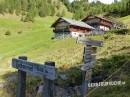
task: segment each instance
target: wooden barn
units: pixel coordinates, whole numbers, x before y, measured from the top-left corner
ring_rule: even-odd
[[[80,37],[84,37],[90,34],[91,34],[94,29],[94,28],[85,23],[81,21],[78,21],[74,20],[61,17],[62,18],[57,19],[52,25],[51,27],[53,28],[54,36],[54,38],[60,38],[71,37],[75,38]]]
[[[107,19],[103,17],[95,16],[89,16],[85,18],[82,20],[82,21],[91,26],[95,28],[95,31],[93,33],[97,34],[101,34],[105,32],[106,31],[108,31],[113,28],[113,22],[112,21]]]

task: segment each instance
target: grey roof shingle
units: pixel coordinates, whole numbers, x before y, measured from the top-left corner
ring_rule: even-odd
[[[91,26],[81,21],[77,21],[72,19],[62,18],[63,19],[68,22],[72,25],[83,27],[92,29],[96,29]]]
[[[60,19],[62,19],[69,23],[71,25],[82,27],[85,28],[94,29],[96,29],[91,26],[81,21],[77,21],[72,19],[69,19],[61,17]]]

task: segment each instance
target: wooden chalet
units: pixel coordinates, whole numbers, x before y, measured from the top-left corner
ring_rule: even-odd
[[[95,34],[101,34],[105,32],[106,31],[108,31],[113,28],[113,22],[112,21],[107,19],[103,17],[95,16],[89,16],[85,18],[82,20],[82,21],[91,26],[95,28],[95,31],[92,32]]]
[[[54,37],[57,38],[73,37],[75,38],[80,37],[84,37],[92,33],[92,30],[94,30],[94,28],[85,23],[81,21],[78,21],[74,20],[61,17],[62,18],[57,19],[52,25],[51,27],[54,28],[53,31],[55,35]]]

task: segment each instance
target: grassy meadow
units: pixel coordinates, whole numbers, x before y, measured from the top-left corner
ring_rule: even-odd
[[[43,58],[42,60],[41,57],[47,55],[44,53],[48,52],[53,53],[54,50],[55,52],[59,49],[64,49],[65,47],[68,48],[68,49],[72,47],[73,49],[74,45],[76,45],[74,40],[70,39],[66,41],[67,40],[62,40],[62,42],[58,40],[51,40],[51,37],[53,37],[52,29],[50,27],[52,23],[53,23],[56,18],[56,17],[37,18],[35,19],[35,23],[24,23],[19,20],[19,18],[14,18],[2,17],[4,18],[0,18],[0,39],[1,44],[0,45],[1,50],[0,51],[1,55],[0,58],[0,62],[4,65],[0,65],[0,67],[8,67],[8,66],[10,62],[10,58],[21,55],[26,55],[30,58],[33,59],[37,58],[39,62],[39,58],[40,58],[40,62],[44,62]],[[8,32],[11,34],[7,35],[6,35],[4,34]],[[65,43],[66,45],[64,45]],[[67,47],[65,46],[67,45]],[[71,41],[73,42],[70,42]],[[62,53],[62,50],[61,51]]]

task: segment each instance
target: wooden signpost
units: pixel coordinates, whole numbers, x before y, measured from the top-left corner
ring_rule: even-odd
[[[83,56],[84,66],[83,64],[81,68],[82,72],[82,80],[83,80],[82,84],[81,97],[86,97],[87,96],[88,88],[88,83],[90,82],[92,73],[92,67],[93,69],[95,62],[96,64],[96,47],[100,47],[103,46],[103,42],[101,41],[91,40],[87,40],[86,42],[85,40],[86,47],[84,48],[84,52]]]
[[[32,75],[41,76],[43,78],[44,82],[44,86],[43,90],[42,97],[54,97],[55,95],[55,87],[54,82],[57,77],[56,73],[55,62],[49,61],[48,61],[43,64],[36,63],[27,61],[27,57],[25,56],[20,56],[18,59],[14,58],[12,60],[12,67],[18,69],[18,87],[16,97],[26,97],[26,73],[31,73]],[[121,82],[120,81],[116,82],[106,82],[94,83],[90,83],[92,74],[92,67],[93,69],[95,62],[96,64],[96,51],[97,47],[99,47],[103,46],[103,42],[101,41],[89,40],[85,43],[86,45],[84,49],[83,59],[84,63],[81,67],[82,73],[82,84],[81,97],[87,97],[88,89],[90,87],[104,86],[111,85],[111,86],[116,84],[119,85],[121,84]],[[122,83],[122,84],[126,84],[124,83]]]
[[[25,94],[26,88],[26,73],[31,73],[31,74],[43,77],[44,81],[44,86],[45,84],[43,91],[44,92],[42,96],[45,97],[54,97],[54,80],[56,79],[56,75],[55,62],[53,62],[49,61],[44,63],[44,65],[40,64],[27,61],[27,57],[23,56],[22,56],[20,57],[18,58],[20,59],[12,59],[12,66],[17,69],[18,69],[18,84],[17,95],[15,96],[20,97],[26,97],[26,92]]]

